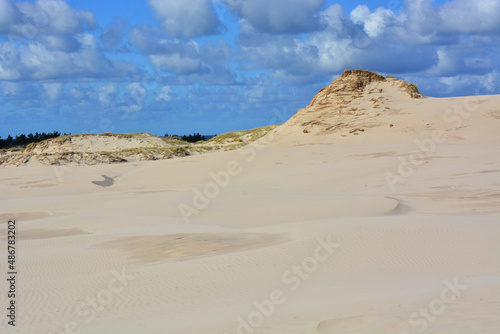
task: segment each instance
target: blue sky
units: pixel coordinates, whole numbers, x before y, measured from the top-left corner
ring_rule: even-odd
[[[500,93],[500,0],[469,0],[439,1],[425,0],[343,1],[297,0],[51,0],[25,1],[0,0],[0,136],[55,130],[74,133],[129,132],[148,132],[159,135],[194,133],[211,134],[266,125],[272,122],[284,122],[298,110],[308,104],[317,91],[329,83],[346,69],[368,69],[416,83],[424,94],[437,97]]]

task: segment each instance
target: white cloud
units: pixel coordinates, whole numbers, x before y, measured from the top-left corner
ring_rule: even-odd
[[[15,96],[21,94],[25,88],[25,84],[17,82],[13,82],[5,81],[0,83],[0,86],[5,97],[6,96]]]
[[[168,86],[165,86],[161,87],[161,92],[156,98],[156,100],[163,100],[167,102],[169,102],[173,100],[174,96],[172,88]]]
[[[61,0],[37,0],[35,3],[26,1],[22,2],[12,2],[9,0],[0,0],[0,33],[8,34],[12,38],[16,39],[29,38],[34,38],[40,35],[67,35],[82,32],[86,27],[95,28],[97,23],[92,13],[84,10],[75,10],[65,2]]]
[[[161,67],[166,66],[176,71],[176,73],[182,75],[195,73],[200,71],[202,63],[202,49],[199,44],[194,41],[183,41],[163,38],[150,34],[145,31],[138,29],[133,29],[131,42],[146,54],[148,54],[151,62],[155,67]]]
[[[439,13],[442,23],[442,30],[446,32],[471,33],[493,33],[500,34],[500,2],[497,0],[477,0],[473,1],[463,0],[456,0],[452,2],[446,2],[443,6],[439,8]]]
[[[175,70],[177,74],[183,75],[196,73],[200,71],[202,66],[202,60],[198,57],[194,58],[186,57],[178,53],[172,53],[174,54],[162,55],[157,54],[155,55],[150,55],[151,63],[157,67],[167,66],[170,68]]]
[[[448,2],[440,6],[432,4],[430,0],[407,1],[407,7],[397,13],[382,7],[376,9],[372,12],[366,5],[357,6],[348,17],[342,7],[335,3],[319,13],[322,29],[302,36],[290,35],[275,35],[262,33],[245,21],[241,23],[239,41],[241,55],[250,62],[252,68],[269,69],[274,77],[285,78],[289,82],[293,81],[292,76],[296,77],[299,84],[304,79],[316,79],[316,75],[332,75],[340,72],[347,68],[367,68],[391,74],[404,73],[419,73],[426,76],[451,76],[461,73],[479,74],[486,73],[494,68],[498,50],[498,38],[488,31],[500,25],[500,14],[497,14],[498,1],[481,0],[474,2],[459,0]],[[458,17],[471,10],[471,16],[480,21],[479,12],[487,23],[473,26],[472,22],[461,27],[453,15]],[[500,32],[500,28],[496,28],[495,34]]]
[[[323,30],[310,33],[304,38],[298,38],[292,35],[277,35],[260,33],[248,24],[243,24],[241,29],[240,44],[242,48],[242,54],[250,60],[257,68],[261,67],[271,69],[276,77],[286,77],[290,80],[289,75],[308,76],[312,78],[317,74],[331,74],[343,70],[345,65],[353,59],[356,48],[351,45],[357,28],[349,19],[340,5],[332,5],[320,13],[320,19],[323,25]]]
[[[185,37],[189,38],[208,35],[213,35],[219,33],[224,27],[222,23],[215,13],[211,0],[171,0],[167,1],[161,0],[148,0],[149,4],[154,10],[157,16],[161,21],[162,26],[172,37]]]
[[[0,43],[0,80],[19,80],[22,76],[22,68],[19,64],[21,60],[14,43],[6,42],[4,43]]]
[[[115,101],[117,95],[118,89],[118,85],[115,83],[110,83],[110,84],[98,86],[95,90],[97,97],[97,99],[102,107],[108,107],[112,106]]]
[[[75,36],[74,41],[79,46],[70,53],[49,43],[49,45],[33,40],[28,41],[28,43],[17,46],[13,43],[8,42],[0,43],[0,69],[0,80],[40,80],[70,78],[74,80],[83,79],[124,78],[133,74],[137,71],[134,65],[117,60],[111,60],[105,56],[95,38],[92,34],[83,33]]]
[[[426,34],[488,34],[490,33],[500,35],[500,2],[497,0],[458,0],[447,2],[440,6],[434,7],[430,0],[419,0],[409,1],[407,0],[405,14],[408,18],[407,26],[415,32]]]
[[[486,75],[458,75],[440,78],[438,82],[445,86],[446,93],[450,93],[464,95],[475,95],[498,94],[500,91],[500,73],[497,71],[493,71]]]
[[[68,52],[73,52],[77,51],[80,45],[78,41],[74,36],[54,35],[43,35],[38,38],[39,43],[43,45],[50,50]]]
[[[124,40],[124,31],[130,27],[129,22],[123,19],[116,18],[108,28],[104,30],[100,37],[101,40],[105,47],[110,50],[119,46]]]
[[[89,31],[98,26],[93,13],[73,8],[63,0],[43,0],[14,2],[10,0],[0,0],[0,32],[10,39],[0,42],[0,80],[51,80],[68,79],[79,80],[84,79],[121,78],[133,75],[136,70],[135,66],[118,60],[111,60],[105,55],[96,39]]]
[[[246,1],[224,0],[229,9],[240,17],[246,20],[255,28],[261,31],[272,33],[292,33],[309,32],[320,28],[319,18],[317,14],[323,3],[323,0],[248,0]]]
[[[125,101],[120,104],[119,106],[121,110],[128,113],[135,112],[142,110],[146,102],[147,92],[140,82],[132,82],[125,87],[128,92],[125,96]]]
[[[10,32],[11,27],[19,21],[22,15],[19,11],[15,4],[9,0],[0,0],[0,33],[3,34]]]
[[[485,74],[493,70],[494,66],[495,53],[488,50],[482,50],[481,55],[476,54],[477,49],[480,48],[475,41],[466,41],[461,45],[451,45],[439,46],[436,51],[438,60],[436,65],[428,71],[428,73],[437,76],[454,76],[460,73],[476,75]]]
[[[365,20],[366,22],[370,16],[371,13],[367,5],[359,5],[351,12],[350,17],[353,22],[357,24],[364,24]]]
[[[51,101],[53,101],[57,100],[62,96],[62,92],[63,84],[61,83],[44,83],[43,86],[45,93],[46,97]]]
[[[377,8],[372,14],[366,5],[359,5],[352,11],[350,17],[353,22],[354,23],[363,25],[365,31],[368,36],[373,38],[378,36],[382,34],[387,26],[396,21],[396,15],[391,11],[387,9],[381,8]]]
[[[231,84],[235,82],[236,74],[225,61],[232,55],[231,48],[228,43],[221,39],[216,42],[208,42],[202,46],[194,40],[182,40],[162,37],[158,31],[142,27],[137,27],[131,30],[131,43],[136,47],[144,54],[148,56],[152,65],[159,69],[166,69],[172,75],[164,80],[169,80],[169,84],[189,84],[199,80],[205,83],[214,84]]]

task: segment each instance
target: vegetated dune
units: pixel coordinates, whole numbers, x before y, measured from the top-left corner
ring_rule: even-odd
[[[250,130],[229,132],[214,137],[207,141],[201,141],[197,143],[190,143],[175,137],[158,137],[148,133],[114,134],[116,133],[66,135],[36,143],[29,144],[24,151],[17,150],[9,152],[8,149],[0,158],[0,166],[43,165],[89,165],[134,162],[146,160],[158,160],[199,154],[212,151],[237,149],[261,137],[274,128],[275,124]]]
[[[401,333],[496,334],[500,332],[500,217],[499,95],[436,99],[422,96],[403,82],[364,71],[348,71],[315,97],[311,104],[287,122],[248,145],[244,145],[268,131],[227,133],[203,145],[221,145],[221,152],[167,160],[87,166],[24,166],[0,170],[1,241],[6,240],[6,220],[16,220],[19,270],[18,322],[15,328],[1,321],[0,333],[173,333],[178,334],[253,333],[268,334]]]
[[[170,146],[163,140],[157,137],[147,133],[129,134],[119,134],[105,133],[100,135],[92,134],[87,134],[67,135],[51,139],[45,140],[39,143],[33,143],[28,146],[25,151],[26,154],[45,154],[75,152],[84,152],[91,153],[107,151],[115,151],[147,147],[165,147]]]

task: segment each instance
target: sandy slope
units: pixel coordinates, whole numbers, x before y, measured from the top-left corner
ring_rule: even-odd
[[[290,129],[283,127],[263,138],[267,142],[232,151],[162,161],[75,167],[27,166],[0,170],[0,241],[5,245],[7,219],[16,219],[18,231],[18,320],[16,329],[0,322],[1,333],[337,333],[498,333],[500,329],[500,240],[498,104],[499,95],[483,99],[458,128],[441,118],[444,110],[464,102],[464,98],[408,100],[398,115],[383,115],[378,120],[395,124],[371,128],[358,135],[303,133],[304,137],[284,136]],[[434,142],[433,150],[422,151],[413,139],[426,140],[438,128],[446,131],[446,140]],[[400,175],[397,168],[413,154],[414,170]],[[405,182],[387,183],[387,175],[402,177]],[[3,310],[8,300],[2,291],[0,299]],[[213,196],[205,203],[197,193]],[[6,291],[6,283],[2,279],[1,290]],[[2,246],[2,260],[7,256]]]

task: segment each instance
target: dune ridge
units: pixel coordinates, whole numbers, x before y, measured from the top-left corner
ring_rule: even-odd
[[[86,165],[109,164],[150,160],[159,160],[201,154],[216,151],[223,151],[236,149],[258,139],[276,126],[270,125],[249,130],[228,132],[214,137],[207,141],[202,141],[195,143],[186,142],[177,137],[158,137],[148,133],[136,133],[120,134],[114,133],[92,134],[73,134],[45,140],[38,143],[31,143],[23,150],[16,149],[0,151],[0,166],[47,165],[61,166],[70,165]]]
[[[390,76],[386,77],[364,70],[346,70],[343,74],[317,93],[308,106],[300,110],[286,122],[272,131],[265,137],[269,142],[291,144],[345,142],[365,142],[400,141],[431,137],[436,130],[441,131],[447,140],[459,139],[489,141],[492,137],[497,141],[500,137],[497,130],[500,100],[499,96],[478,96],[454,98],[433,98],[422,95],[414,84],[410,84]],[[484,138],[478,138],[478,132],[466,130],[472,125],[483,128]]]

